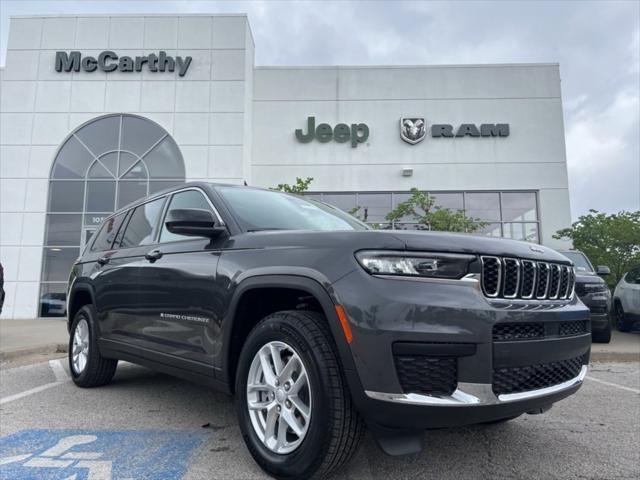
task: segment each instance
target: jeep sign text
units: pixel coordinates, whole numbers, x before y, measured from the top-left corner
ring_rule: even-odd
[[[333,128],[328,124],[325,123],[319,124],[316,129],[314,116],[308,117],[307,133],[303,133],[302,129],[295,129],[295,135],[299,142],[304,143],[309,143],[315,138],[320,142],[325,143],[334,140],[340,143],[344,143],[350,141],[353,148],[357,147],[357,143],[363,143],[369,138],[369,127],[363,123],[348,125],[344,123],[339,123]]]
[[[82,71],[93,72],[97,70],[108,72],[118,71],[123,72],[141,72],[144,66],[151,72],[174,72],[177,68],[179,76],[185,76],[192,60],[191,56],[182,57],[178,56],[174,57],[167,55],[165,51],[160,51],[157,55],[153,53],[148,55],[132,57],[128,56],[118,56],[114,51],[102,51],[97,58],[92,56],[82,56],[81,52],[77,51],[66,52],[58,50],[55,57],[55,71],[60,72]]]

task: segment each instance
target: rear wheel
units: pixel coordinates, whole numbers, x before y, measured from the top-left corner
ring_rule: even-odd
[[[623,332],[627,332],[631,331],[632,327],[632,323],[626,319],[625,313],[621,303],[617,301],[614,307],[614,312],[616,323],[616,327],[619,331]]]
[[[72,378],[75,384],[81,387],[94,387],[104,385],[110,382],[116,370],[118,360],[108,359],[101,356],[97,343],[98,336],[95,321],[95,310],[92,305],[85,305],[75,315],[70,331],[70,336],[68,352],[69,366]]]
[[[236,378],[236,401],[240,427],[247,446],[257,463],[270,474],[281,479],[322,478],[346,463],[357,449],[364,430],[363,423],[353,405],[342,373],[333,339],[322,315],[307,311],[286,311],[272,314],[261,321],[248,336],[240,357]]]

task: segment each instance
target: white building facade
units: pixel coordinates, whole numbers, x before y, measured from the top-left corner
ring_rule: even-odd
[[[142,196],[185,181],[198,180],[269,187],[312,176],[311,194],[385,228],[391,227],[383,217],[415,188],[431,193],[439,207],[465,211],[466,216],[483,221],[482,233],[543,243],[552,247],[565,246],[551,236],[571,223],[559,70],[558,64],[382,67],[255,67],[254,41],[245,15],[71,16],[11,18],[6,65],[0,72],[0,260],[4,267],[6,298],[2,317],[27,318],[62,315],[68,269],[103,218],[114,210]],[[410,218],[392,227],[413,228]]]

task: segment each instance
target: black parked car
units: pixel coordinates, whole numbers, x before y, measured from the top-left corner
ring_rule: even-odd
[[[112,379],[120,358],[234,393],[241,432],[254,459],[270,474],[284,479],[323,477],[347,462],[357,447],[366,423],[384,452],[401,455],[421,449],[424,429],[506,421],[525,413],[540,414],[581,387],[587,368],[591,342],[587,308],[573,295],[574,273],[570,260],[550,249],[512,240],[428,232],[376,231],[332,206],[277,192],[244,187],[194,183],[153,195],[109,217],[73,267],[69,287],[70,368],[75,383],[85,388],[106,384]]]
[[[612,328],[611,311],[611,292],[601,276],[610,275],[610,269],[606,266],[598,266],[594,268],[590,261],[582,251],[574,250],[560,252],[573,262],[576,274],[576,281],[575,290],[580,299],[590,309],[590,317],[593,341],[599,343],[609,343],[611,339]]]

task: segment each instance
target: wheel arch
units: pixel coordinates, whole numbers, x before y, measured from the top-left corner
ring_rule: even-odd
[[[344,336],[335,308],[338,300],[328,284],[323,285],[317,280],[306,276],[274,274],[276,275],[259,275],[247,278],[239,284],[230,303],[228,314],[229,323],[223,334],[223,346],[221,372],[223,376],[222,380],[229,385],[229,390],[233,393],[235,381],[235,375],[238,357],[246,339],[246,334],[264,317],[258,318],[243,317],[245,304],[257,292],[265,292],[271,294],[275,292],[290,292],[294,295],[301,293],[306,297],[311,297],[308,302],[316,302],[313,308],[322,313],[327,322],[337,348],[343,370],[356,370],[350,348]]]
[[[95,306],[94,294],[90,286],[85,284],[74,284],[68,293],[67,304],[67,330],[69,331],[76,313],[85,305],[92,304]]]

